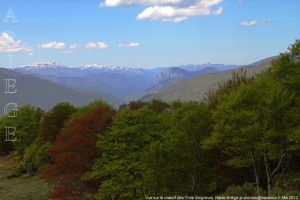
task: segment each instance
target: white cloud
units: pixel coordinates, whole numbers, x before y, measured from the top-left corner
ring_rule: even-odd
[[[267,23],[272,22],[272,19],[270,18],[267,18],[263,19],[259,22],[262,23]]]
[[[37,45],[41,48],[50,49],[63,49],[67,48],[67,44],[64,42],[58,42],[54,41],[52,42],[44,43],[40,45]]]
[[[7,33],[2,33],[0,36],[0,52],[12,53],[21,52],[25,53],[29,53],[29,54],[33,52],[33,51],[30,47],[23,43],[19,40],[16,41],[16,40]]]
[[[106,43],[102,42],[90,42],[86,44],[86,48],[89,49],[104,49],[109,47]]]
[[[104,2],[100,4],[101,6],[114,7],[120,6],[137,5],[163,5],[174,4],[178,4],[183,2],[183,0],[105,0]]]
[[[73,50],[78,48],[78,44],[73,44],[68,47],[72,50]]]
[[[259,24],[269,23],[273,20],[270,18],[264,18],[266,19],[258,20],[250,20],[242,21],[240,25],[243,26],[249,27]]]
[[[141,5],[148,6],[142,12],[137,15],[137,20],[158,20],[174,22],[180,22],[186,20],[191,17],[200,16],[219,15],[223,13],[223,8],[219,7],[216,9],[212,8],[224,1],[222,0],[105,0],[101,5],[103,6],[112,7],[134,5]]]
[[[253,26],[257,24],[257,20],[245,20],[247,21],[242,21],[240,25],[243,26],[249,27]]]
[[[127,44],[124,44],[122,43],[118,45],[118,47],[123,48],[131,48],[138,47],[141,45],[139,43],[135,42],[131,42]]]
[[[37,46],[40,48],[48,49],[65,50],[67,52],[71,52],[79,47],[79,45],[75,43],[70,45],[69,45],[65,42],[60,42],[52,41],[54,42],[50,42],[44,43],[40,45]]]
[[[97,44],[92,42],[90,42],[86,44],[86,48],[89,49],[93,49],[97,48]]]
[[[109,47],[106,43],[102,42],[97,42],[98,49],[104,49]]]
[[[213,11],[213,14],[216,15],[221,15],[224,11],[225,10],[221,7],[220,6],[217,10]]]

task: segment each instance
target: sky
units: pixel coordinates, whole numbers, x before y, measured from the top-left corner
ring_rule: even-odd
[[[74,67],[92,64],[117,65],[148,68],[207,63],[238,64],[248,64],[284,52],[295,39],[300,38],[300,0],[294,0],[72,0],[0,0],[0,67],[17,67],[38,62],[51,61]]]

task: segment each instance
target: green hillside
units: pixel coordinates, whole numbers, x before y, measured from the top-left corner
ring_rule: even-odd
[[[270,66],[270,62],[275,58],[271,57],[252,64],[247,66],[231,70],[198,76],[194,78],[184,80],[174,84],[169,87],[163,89],[157,93],[153,94],[148,94],[142,97],[141,100],[146,101],[153,99],[160,99],[165,101],[170,102],[178,100],[183,101],[198,101],[204,98],[208,91],[216,89],[219,83],[222,81],[230,79],[234,71],[238,71],[243,68],[246,72],[249,77],[260,72],[266,69]]]

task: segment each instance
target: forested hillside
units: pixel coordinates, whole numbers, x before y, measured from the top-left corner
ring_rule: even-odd
[[[0,151],[3,156],[15,156],[19,161],[18,171],[6,178],[14,180],[27,176],[38,176],[53,186],[49,191],[49,199],[79,199],[128,200],[162,196],[214,196],[218,195],[231,196],[291,196],[296,198],[300,191],[300,112],[300,59],[300,42],[298,39],[289,49],[288,53],[282,54],[272,62],[268,69],[254,76],[247,76],[244,71],[235,72],[230,79],[220,83],[215,90],[207,94],[206,100],[202,102],[174,102],[168,103],[158,100],[147,102],[138,101],[123,105],[117,110],[102,101],[97,101],[80,108],[68,103],[60,103],[47,112],[29,105],[21,107],[16,118],[7,117],[0,118]],[[5,130],[7,126],[16,127],[16,142],[5,142]]]

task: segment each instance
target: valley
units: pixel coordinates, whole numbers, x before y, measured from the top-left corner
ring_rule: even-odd
[[[206,64],[194,65],[186,65],[171,67],[157,67],[149,69],[120,66],[107,66],[100,64],[95,64],[78,67],[71,67],[53,62],[42,62],[15,68],[14,70],[22,73],[34,75],[47,80],[76,89],[80,90],[98,92],[103,92],[120,99],[126,99],[146,92],[151,93],[171,85],[181,80],[187,79],[201,75],[218,72],[230,68],[236,68],[237,65]]]
[[[94,64],[81,67],[70,67],[53,62],[42,62],[11,69],[0,69],[0,76],[1,80],[12,78],[16,79],[18,83],[18,92],[13,95],[2,95],[0,101],[0,106],[3,107],[9,102],[15,102],[20,106],[28,104],[48,110],[60,102],[70,102],[77,106],[84,105],[97,99],[100,99],[116,107],[124,103],[138,100],[149,101],[153,99],[161,99],[169,102],[178,100],[183,101],[202,101],[208,91],[215,89],[219,83],[230,78],[233,72],[242,69],[236,65],[207,64],[193,65],[186,65],[174,67],[156,68],[148,69],[124,67],[125,66],[114,67]],[[253,75],[267,68],[274,56],[243,67],[249,76]],[[5,91],[5,84],[0,85],[0,91]],[[5,114],[1,111],[1,115]]]

